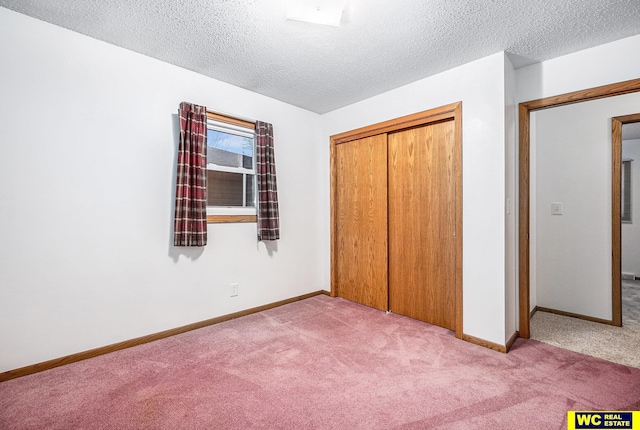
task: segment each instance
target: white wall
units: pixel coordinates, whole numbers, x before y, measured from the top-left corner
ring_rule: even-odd
[[[464,333],[504,345],[505,341],[505,145],[505,54],[498,53],[323,115],[324,126],[322,167],[323,171],[323,224],[323,284],[328,284],[330,279],[329,260],[330,252],[329,233],[329,136],[342,132],[455,102],[462,101],[463,151],[463,327]]]
[[[640,92],[625,95],[569,105],[534,112],[536,125],[536,137],[532,143],[536,148],[536,234],[537,250],[536,254],[537,304],[544,307],[610,320],[612,316],[611,277],[611,183],[611,118],[636,112],[640,103]],[[551,202],[562,202],[564,206],[564,215],[551,215]]]
[[[623,148],[622,153],[623,159],[631,159],[635,161],[631,162],[632,182],[632,197],[631,201],[632,209],[632,223],[622,223],[622,272],[627,273],[633,273],[637,276],[640,276],[640,139],[623,141]],[[636,110],[640,113],[640,105]]]
[[[505,185],[506,189],[505,214],[505,267],[506,271],[505,276],[505,339],[509,340],[519,328],[517,317],[517,295],[518,287],[517,278],[518,274],[517,255],[517,209],[515,205],[517,192],[516,169],[517,164],[516,145],[516,121],[517,115],[515,71],[509,58],[505,55],[505,167]]]
[[[327,288],[320,273],[321,233],[316,226],[325,221],[325,202],[320,203],[321,182],[327,182],[326,167],[318,165],[317,159],[325,156],[326,142],[320,139],[320,116],[309,112],[4,9],[0,10],[0,203],[0,372]],[[256,242],[256,224],[221,224],[209,226],[209,245],[203,250],[173,248],[171,239],[177,134],[177,109],[181,100],[202,104],[212,109],[266,121],[274,124],[281,217],[281,240],[269,250]],[[240,297],[229,298],[229,283],[240,283]]]
[[[516,73],[518,88],[518,103],[595,87],[640,78],[640,56],[630,54],[640,51],[640,35],[630,37],[609,43],[518,69]]]

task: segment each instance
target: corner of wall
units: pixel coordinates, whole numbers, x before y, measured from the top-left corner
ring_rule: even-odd
[[[504,89],[505,141],[505,341],[509,341],[517,329],[518,308],[517,293],[518,260],[517,247],[518,242],[517,191],[517,139],[516,132],[517,128],[516,83],[515,70],[506,52],[504,58]]]

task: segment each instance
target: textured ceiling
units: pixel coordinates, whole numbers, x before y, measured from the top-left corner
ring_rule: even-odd
[[[323,113],[497,52],[507,51],[516,67],[552,58],[640,33],[640,0],[347,0],[341,27],[337,28],[285,20],[289,3],[306,0],[0,0],[1,6],[81,33],[319,113]],[[338,0],[311,0],[320,5]]]

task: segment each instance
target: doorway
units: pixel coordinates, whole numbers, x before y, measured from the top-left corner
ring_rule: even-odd
[[[366,127],[331,137],[331,257],[332,269],[331,294],[383,310],[401,314],[454,330],[458,338],[462,338],[462,234],[461,127],[461,102]]]
[[[533,101],[520,104],[519,109],[519,244],[519,305],[520,337],[530,338],[530,315],[531,311],[530,296],[530,171],[530,112],[532,111],[630,93],[640,91],[640,78],[620,83]],[[613,181],[612,200],[612,295],[613,299],[612,310],[613,317],[610,323],[615,324],[620,317],[619,306],[616,311],[616,302],[620,303],[620,221],[620,180],[615,181],[616,173],[620,171],[620,166],[615,163],[616,151],[614,147],[614,155],[612,162]],[[618,217],[614,214],[617,209]],[[618,187],[616,192],[616,182]]]
[[[623,326],[630,326],[640,328],[640,214],[640,173],[637,169],[637,163],[640,159],[640,113],[636,114],[612,118],[612,125],[614,146],[620,144],[621,150],[620,179],[621,191],[621,201],[619,206],[621,210],[621,293],[621,322]]]

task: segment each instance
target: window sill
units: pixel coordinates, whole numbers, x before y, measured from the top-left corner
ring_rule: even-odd
[[[207,215],[207,224],[218,223],[248,223],[257,222],[257,215]]]

